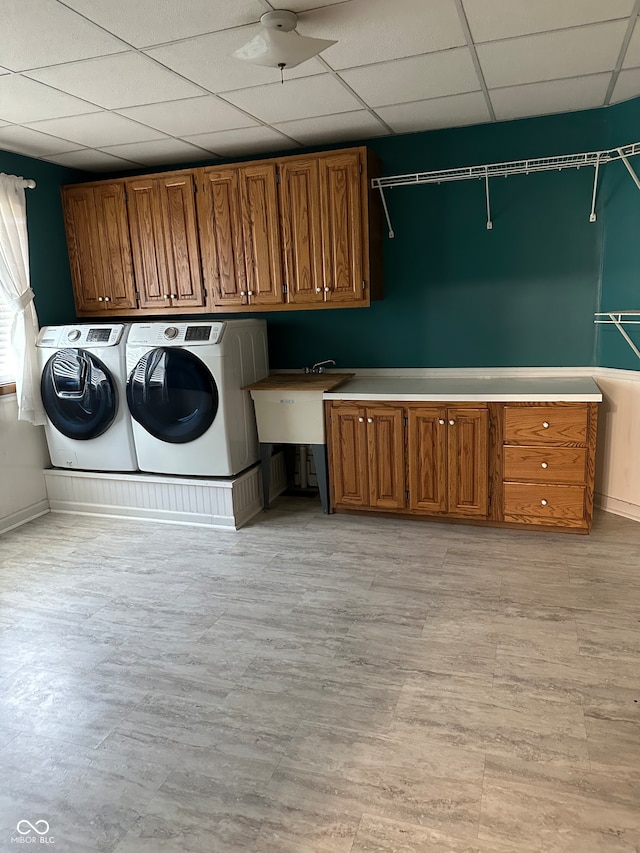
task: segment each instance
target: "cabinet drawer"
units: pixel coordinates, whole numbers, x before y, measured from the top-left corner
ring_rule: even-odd
[[[563,522],[582,522],[585,515],[585,486],[564,485],[504,483],[504,521],[539,523],[544,524],[546,519],[551,523]]]
[[[586,480],[586,448],[504,446],[504,479],[507,480],[577,484],[584,484]]]
[[[506,443],[534,444],[557,443],[586,443],[587,435],[588,411],[587,406],[563,407],[547,407],[543,406],[521,407],[506,406],[504,430]]]

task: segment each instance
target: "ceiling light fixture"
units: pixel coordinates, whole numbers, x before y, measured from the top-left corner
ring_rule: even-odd
[[[232,54],[236,58],[257,65],[278,68],[283,72],[285,68],[292,68],[312,58],[337,42],[332,40],[319,39],[302,36],[296,32],[297,16],[294,12],[283,10],[273,10],[262,15],[260,21],[264,29],[253,39]]]

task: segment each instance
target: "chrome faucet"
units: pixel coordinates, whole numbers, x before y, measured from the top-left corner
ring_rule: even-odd
[[[307,374],[313,373],[314,374],[321,374],[325,372],[326,366],[335,366],[336,364],[335,360],[331,359],[328,359],[323,361],[315,363],[311,368],[307,367],[304,368],[304,373]]]

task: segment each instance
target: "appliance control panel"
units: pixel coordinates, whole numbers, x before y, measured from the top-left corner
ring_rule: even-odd
[[[175,346],[185,346],[214,345],[221,342],[226,323],[222,322],[179,322],[159,323],[137,323],[131,327],[128,339],[128,345]]]
[[[38,334],[37,346],[41,347],[62,349],[67,347],[72,348],[80,348],[87,347],[92,349],[96,348],[111,347],[117,345],[122,339],[125,328],[123,324],[97,325],[83,325],[78,324],[72,325],[43,327]]]

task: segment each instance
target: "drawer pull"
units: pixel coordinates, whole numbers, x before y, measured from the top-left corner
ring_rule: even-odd
[[[444,425],[445,423],[445,419],[439,419],[439,423],[440,425]]]
[[[449,424],[453,426],[454,424],[455,426],[455,420],[451,419],[450,421],[449,419]]]
[[[546,469],[548,468],[548,463],[546,462],[542,462],[541,464],[541,468]]]
[[[541,505],[544,506],[546,506],[548,502],[547,501],[546,499],[542,499],[541,501]]]
[[[550,422],[544,421],[542,425],[545,429],[549,428],[550,424],[548,423]]]
[[[364,422],[364,418],[363,417],[359,417],[358,420],[361,424],[362,423]]]

